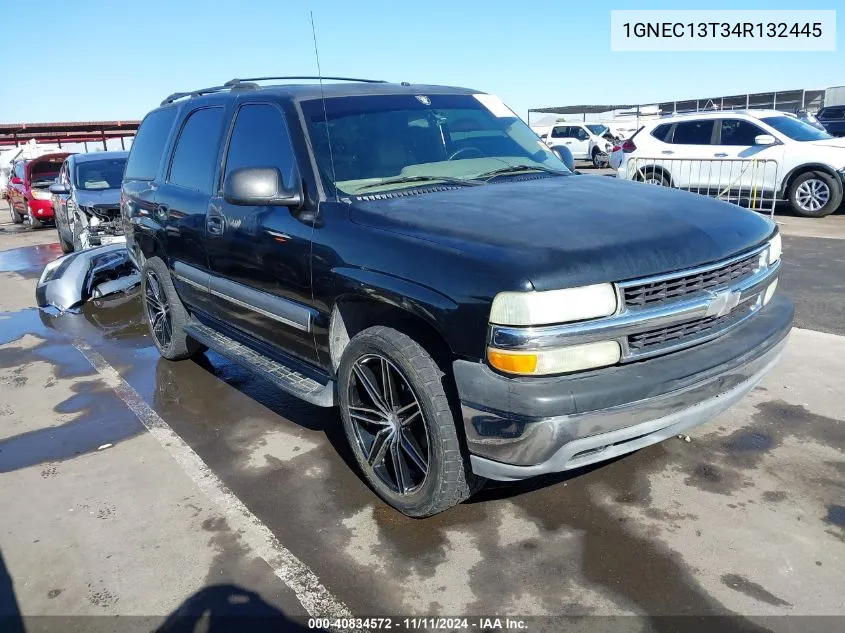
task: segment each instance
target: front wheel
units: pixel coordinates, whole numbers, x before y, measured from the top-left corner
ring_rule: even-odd
[[[843,194],[841,186],[828,173],[820,172],[807,172],[798,176],[790,185],[788,197],[792,209],[796,214],[807,217],[818,218],[824,217],[834,212],[842,202]]]
[[[599,168],[609,166],[609,157],[607,153],[601,152],[598,148],[594,148],[592,155],[592,160],[594,167]]]
[[[355,458],[366,480],[376,493],[391,506],[408,516],[423,517],[434,515],[465,500],[478,487],[479,479],[470,472],[462,453],[451,407],[442,382],[444,374],[426,350],[408,336],[390,328],[377,326],[366,329],[352,338],[341,359],[338,384],[342,423]]]
[[[33,229],[39,229],[43,227],[43,222],[35,217],[34,213],[30,207],[27,213],[29,226]]]
[[[11,216],[14,224],[23,224],[23,217],[14,209],[14,204],[10,198],[8,201]]]

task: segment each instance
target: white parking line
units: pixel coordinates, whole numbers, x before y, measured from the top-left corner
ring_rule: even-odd
[[[329,592],[312,570],[282,545],[269,528],[265,525],[233,494],[200,457],[142,398],[96,350],[82,340],[71,340],[72,344],[91,364],[103,380],[138,418],[150,433],[175,460],[198,488],[221,509],[231,529],[241,537],[252,552],[265,560],[278,578],[293,591],[310,616],[330,619],[351,617],[351,613],[347,607]]]

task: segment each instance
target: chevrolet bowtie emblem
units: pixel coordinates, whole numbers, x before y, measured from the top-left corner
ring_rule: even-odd
[[[738,304],[742,293],[738,291],[722,291],[724,292],[712,293],[712,298],[709,304],[706,312],[706,316],[710,317],[712,316],[719,317],[724,316],[731,312]]]

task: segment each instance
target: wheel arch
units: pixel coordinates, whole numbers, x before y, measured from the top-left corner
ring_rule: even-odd
[[[833,178],[842,193],[843,185],[835,169],[824,163],[803,163],[795,167],[786,174],[782,181],[779,191],[779,196],[783,199],[787,199],[790,187],[796,178],[805,173],[820,171],[825,173]]]

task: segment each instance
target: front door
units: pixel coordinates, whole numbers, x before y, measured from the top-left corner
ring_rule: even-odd
[[[761,208],[764,203],[772,204],[777,187],[779,166],[782,161],[784,150],[783,144],[757,145],[754,140],[761,135],[771,135],[768,131],[747,120],[726,118],[721,120],[719,134],[713,157],[730,161],[728,166],[722,166],[722,180],[731,182],[730,191],[731,198],[746,200],[756,208]]]
[[[314,364],[318,362],[313,333],[314,315],[310,274],[312,221],[301,219],[296,210],[280,206],[243,206],[229,203],[219,193],[211,201],[206,229],[206,239],[211,275],[211,297],[218,315],[241,330],[285,353]],[[299,177],[284,116],[281,110],[272,103],[246,102],[237,111],[225,157],[223,181],[236,169],[255,167],[276,167],[281,174],[285,186],[293,188]]]

